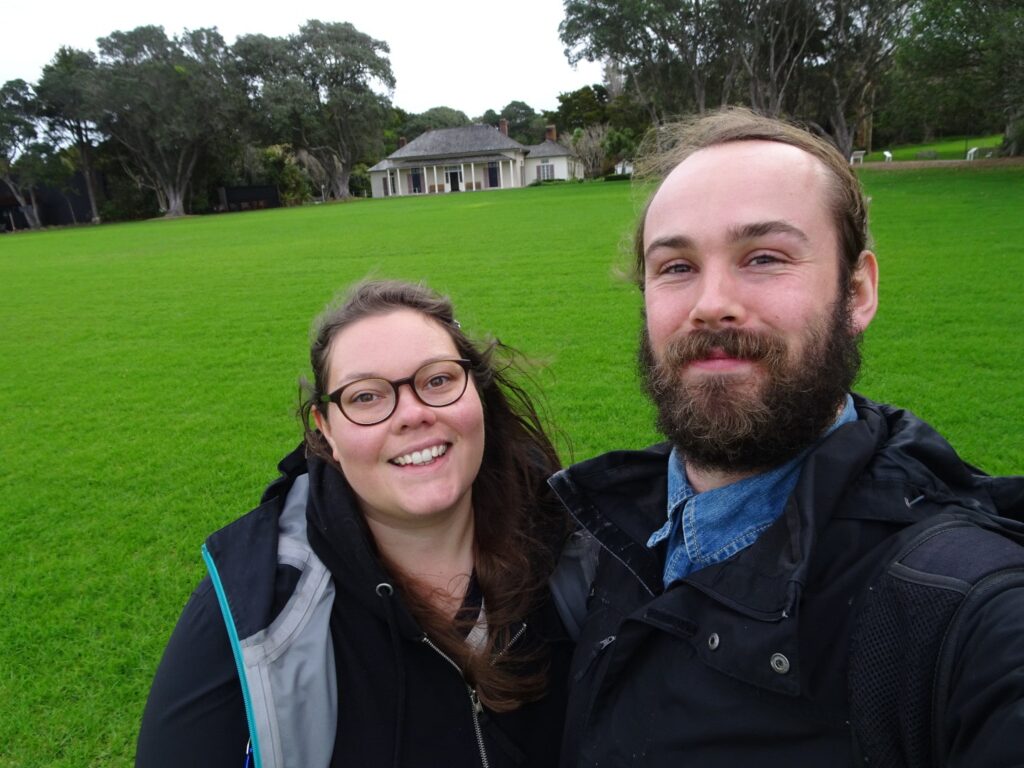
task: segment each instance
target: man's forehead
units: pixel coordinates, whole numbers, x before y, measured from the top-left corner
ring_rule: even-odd
[[[774,199],[772,190],[801,194],[805,199],[819,197],[823,204],[825,189],[820,185],[827,183],[828,171],[819,159],[797,147],[779,142],[757,140],[730,142],[700,149],[683,160],[669,173],[651,198],[645,217],[646,222],[670,212],[673,216],[689,203],[695,204],[711,198],[720,198],[723,205],[741,194],[752,201],[759,198],[770,204]]]

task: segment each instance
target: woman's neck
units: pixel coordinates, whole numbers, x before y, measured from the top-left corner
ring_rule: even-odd
[[[466,512],[450,516],[429,526],[415,527],[391,527],[378,520],[367,518],[367,523],[378,547],[385,559],[396,567],[419,588],[421,596],[432,604],[437,610],[454,617],[464,600],[474,566],[475,556],[474,518],[470,507]]]

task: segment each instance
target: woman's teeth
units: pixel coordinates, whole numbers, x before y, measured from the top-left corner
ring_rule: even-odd
[[[447,444],[442,444],[416,451],[395,458],[391,460],[395,465],[404,466],[409,464],[420,465],[431,462],[438,457],[445,454],[447,449]]]

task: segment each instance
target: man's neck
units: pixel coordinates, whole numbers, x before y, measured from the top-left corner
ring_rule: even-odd
[[[691,487],[697,494],[723,487],[758,474],[765,470],[756,469],[740,471],[718,468],[696,466],[688,462],[685,464],[686,478]]]

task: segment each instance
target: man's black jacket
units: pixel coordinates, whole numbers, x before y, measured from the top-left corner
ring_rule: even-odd
[[[668,446],[607,454],[557,474],[551,483],[574,517],[598,539],[602,548],[587,619],[574,658],[563,766],[788,766],[848,765],[854,762],[847,681],[850,638],[864,593],[892,558],[896,535],[910,524],[941,512],[980,517],[1023,505],[1024,478],[987,478],[968,467],[933,429],[910,414],[856,398],[858,421],[840,427],[811,452],[782,516],[750,547],[663,590],[664,546],[650,551],[644,542],[665,521]],[[951,694],[941,713],[949,735],[949,765],[1024,765],[1024,588],[1003,593],[971,619],[959,648]]]

